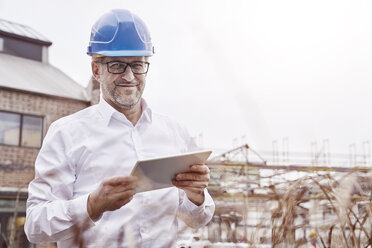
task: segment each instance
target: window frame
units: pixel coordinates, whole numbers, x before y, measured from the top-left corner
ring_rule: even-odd
[[[27,114],[16,112],[4,110],[0,110],[0,113],[3,113],[16,114],[20,116],[20,120],[19,125],[20,123],[19,129],[20,127],[20,134],[19,136],[18,145],[4,144],[0,143],[0,146],[20,147],[27,148],[36,149],[40,149],[42,145],[43,141],[44,133],[44,122],[45,116],[35,115],[31,114]],[[25,116],[36,117],[41,118],[41,134],[40,138],[41,140],[40,145],[39,147],[31,146],[24,146],[20,144],[22,144],[23,126],[23,117]]]

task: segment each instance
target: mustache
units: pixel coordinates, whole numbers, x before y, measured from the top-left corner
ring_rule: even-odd
[[[138,85],[138,83],[136,82],[120,81],[115,81],[113,82],[116,86],[129,85]]]

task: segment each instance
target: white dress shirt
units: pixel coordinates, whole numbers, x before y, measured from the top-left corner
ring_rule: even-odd
[[[214,212],[214,202],[205,189],[205,202],[200,206],[193,204],[187,197],[184,191],[174,187],[140,193],[135,194],[131,202],[116,211],[105,212],[100,219],[94,222],[90,220],[87,211],[87,200],[89,193],[97,189],[104,178],[129,175],[137,160],[191,151],[197,148],[193,140],[185,129],[172,119],[152,112],[142,99],[142,114],[138,122],[135,126],[121,113],[116,110],[101,98],[100,103],[58,120],[50,126],[35,164],[35,178],[30,184],[25,228],[25,232],[30,242],[58,242],[58,247],[65,248],[77,247],[76,238],[86,247],[175,247],[178,228],[178,219],[182,219],[187,225],[196,228],[206,225],[210,220]],[[86,229],[78,228],[76,222],[86,218],[90,227]]]

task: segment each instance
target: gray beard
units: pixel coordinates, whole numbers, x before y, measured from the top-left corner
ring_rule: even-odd
[[[107,88],[103,88],[104,92],[105,90],[106,95],[108,95],[110,100],[117,106],[120,108],[128,110],[131,109],[140,101],[142,94],[140,94],[140,95],[134,103],[129,104],[121,103],[118,99],[116,92],[116,86],[109,94],[109,92]]]

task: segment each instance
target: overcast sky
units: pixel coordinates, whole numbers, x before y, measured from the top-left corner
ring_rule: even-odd
[[[127,8],[142,18],[149,27],[157,53],[152,58],[144,96],[155,111],[173,116],[188,127],[193,135],[203,134],[203,145],[207,147],[231,149],[234,138],[236,143],[246,142],[257,151],[272,150],[272,141],[277,139],[279,151],[283,148],[282,139],[288,137],[290,151],[311,152],[311,142],[318,142],[317,150],[322,150],[323,139],[330,139],[330,152],[349,153],[349,145],[354,143],[358,154],[363,152],[362,142],[372,140],[372,1],[368,0],[252,0],[248,1],[188,0],[179,1],[171,0],[96,1],[58,0],[0,0],[0,18],[28,25],[41,33],[53,42],[49,55],[50,63],[59,68],[85,87],[90,77],[90,59],[86,54],[91,27],[100,15],[113,8]]]

